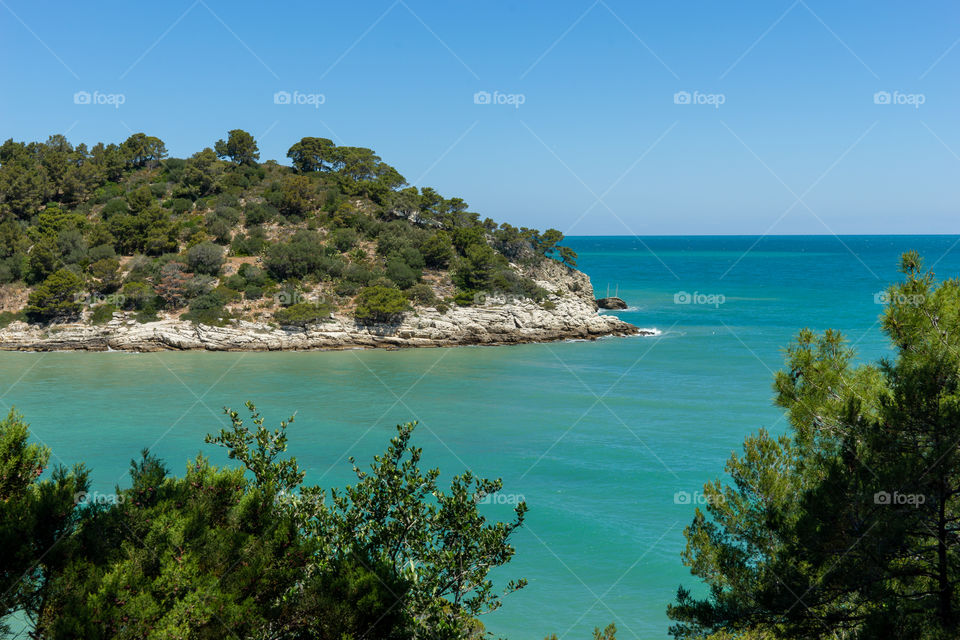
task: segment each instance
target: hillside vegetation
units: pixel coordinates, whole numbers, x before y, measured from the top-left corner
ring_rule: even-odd
[[[144,322],[164,316],[217,325],[239,318],[296,327],[321,322],[335,312],[351,314],[362,323],[393,322],[417,305],[444,311],[452,305],[470,305],[485,292],[548,303],[545,291],[522,274],[524,268],[551,257],[574,267],[576,254],[560,244],[564,236],[553,228],[544,232],[479,218],[461,198],[444,198],[433,189],[408,186],[403,176],[368,148],[337,146],[327,138],[305,137],[288,149],[291,168],[272,160],[260,163],[257,143],[251,134],[238,129],[186,159],[168,158],[163,140],[137,132],[120,144],[73,145],[62,135],[51,136],[45,143],[6,141],[0,148],[0,327],[18,319],[39,324],[70,321],[108,322],[116,311],[128,311]]]

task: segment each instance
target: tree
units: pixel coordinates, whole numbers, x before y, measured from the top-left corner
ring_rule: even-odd
[[[384,323],[395,322],[408,308],[407,300],[402,292],[395,288],[383,286],[371,286],[361,290],[356,299],[355,317],[361,321],[367,322]]]
[[[218,275],[224,261],[224,252],[220,247],[213,243],[205,242],[193,246],[187,252],[187,262],[191,270],[196,273],[205,274],[216,277]]]
[[[29,294],[26,312],[31,321],[45,322],[72,319],[79,315],[82,305],[79,299],[79,295],[83,288],[83,280],[73,272],[67,269],[59,269],[42,282],[34,291]]]
[[[287,151],[287,157],[291,159],[294,166],[299,172],[304,173],[329,170],[330,166],[334,160],[336,146],[330,139],[313,137],[304,137]]]
[[[32,623],[47,611],[51,595],[50,576],[60,568],[72,545],[72,534],[77,525],[76,496],[85,494],[89,485],[87,471],[80,465],[69,472],[61,467],[55,469],[49,479],[39,479],[49,464],[50,448],[27,442],[29,429],[22,416],[11,410],[5,419],[0,420],[0,543],[4,552],[0,555],[0,633],[6,636],[10,631],[5,622],[12,614],[19,613]]]
[[[787,411],[790,433],[776,438],[764,431],[746,439],[743,456],[733,456],[727,466],[732,482],[705,485],[706,513],[698,510],[688,530],[684,562],[710,589],[701,600],[682,587],[667,614],[677,623],[670,631],[677,638],[699,638],[722,634],[783,638],[836,637],[888,637],[922,639],[957,637],[960,582],[960,453],[955,445],[960,438],[960,282],[951,279],[937,286],[914,252],[902,257],[903,282],[891,288],[882,323],[896,354],[875,364],[855,364],[855,354],[838,333],[802,331],[787,353],[786,368],[775,376],[776,403]]]
[[[420,249],[428,267],[439,269],[446,268],[453,256],[453,246],[449,234],[445,231],[439,230],[426,240]]]
[[[502,258],[486,243],[468,245],[463,258],[459,260],[453,275],[454,282],[462,291],[469,292],[483,291],[490,286],[496,267]]]
[[[488,524],[478,508],[485,497],[502,490],[502,481],[475,477],[468,471],[452,479],[448,493],[438,486],[439,469],[421,470],[422,450],[410,444],[416,423],[400,424],[385,453],[376,457],[368,470],[363,470],[350,458],[358,482],[340,491],[334,490],[328,495],[317,486],[300,486],[304,475],[293,458],[281,457],[287,446],[286,429],[293,417],[273,430],[263,427],[263,419],[252,404],[248,404],[255,430],[247,428],[236,412],[228,411],[233,425],[206,439],[227,448],[230,459],[237,459],[254,474],[258,487],[277,487],[288,510],[318,545],[318,561],[335,565],[357,558],[385,571],[381,576],[390,586],[403,617],[413,621],[416,639],[445,640],[464,638],[477,627],[476,617],[500,608],[501,600],[489,576],[490,571],[509,562],[515,552],[509,538],[523,523],[527,507],[522,501],[515,506],[513,521]],[[526,586],[525,579],[507,582],[504,595]]]
[[[284,326],[290,326],[305,327],[311,324],[316,324],[329,320],[332,309],[330,306],[323,304],[317,304],[309,302],[300,302],[274,312],[273,316],[277,323]]]
[[[241,129],[229,130],[227,142],[221,139],[216,142],[214,148],[218,158],[229,158],[235,165],[255,165],[259,157],[259,150],[256,142],[251,134]]]
[[[166,157],[167,151],[164,142],[158,138],[141,133],[135,133],[122,143],[120,150],[125,157],[128,163],[137,168],[146,167],[155,167],[159,165],[160,161]]]

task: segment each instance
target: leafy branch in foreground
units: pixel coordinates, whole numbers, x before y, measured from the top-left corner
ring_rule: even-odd
[[[406,586],[397,596],[402,609],[415,623],[417,638],[461,638],[478,628],[476,617],[499,608],[501,596],[524,587],[527,580],[510,581],[499,593],[488,576],[491,569],[508,563],[515,552],[508,539],[523,523],[527,507],[523,502],[517,505],[513,522],[489,524],[477,507],[485,497],[501,490],[502,481],[477,478],[469,471],[452,478],[448,493],[438,487],[439,469],[421,470],[422,450],[410,444],[416,423],[400,424],[385,454],[376,457],[368,472],[363,470],[350,458],[358,482],[340,491],[331,490],[329,504],[324,490],[315,486],[300,486],[304,475],[293,458],[279,458],[287,448],[286,428],[293,418],[270,432],[252,403],[246,403],[257,432],[252,434],[235,411],[226,409],[233,426],[206,440],[227,448],[229,457],[239,460],[254,474],[258,487],[274,487],[283,499],[280,504],[318,546],[317,567],[322,568],[357,557],[386,568],[393,582]]]

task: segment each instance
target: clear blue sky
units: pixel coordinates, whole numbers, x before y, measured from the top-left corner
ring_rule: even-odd
[[[0,0],[0,137],[33,140],[64,131],[73,142],[120,141],[135,130],[162,137],[172,156],[189,155],[239,126],[260,140],[261,158],[284,161],[287,148],[302,136],[324,136],[346,145],[371,147],[415,184],[433,186],[446,196],[461,196],[481,215],[528,226],[553,226],[570,234],[809,233],[955,233],[960,182],[960,8],[955,1],[900,2],[752,0],[738,2],[512,1],[226,2],[219,0],[59,2]],[[78,91],[123,95],[123,105],[74,103]],[[324,96],[322,105],[274,103],[277,91]],[[475,104],[475,92],[521,95],[523,104]],[[876,104],[873,94],[883,91],[906,104]],[[675,93],[689,92],[691,104],[676,104]]]

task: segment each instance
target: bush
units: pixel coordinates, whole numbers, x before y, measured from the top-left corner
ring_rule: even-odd
[[[292,277],[301,278],[316,272],[324,266],[324,248],[318,236],[311,232],[299,232],[287,243],[281,243],[270,247],[265,260],[265,267],[271,275],[278,280],[284,280]]]
[[[223,250],[218,246],[212,243],[204,242],[190,248],[187,253],[187,262],[191,270],[196,273],[212,275],[217,277],[224,260]]]
[[[149,284],[142,282],[129,282],[121,288],[122,304],[125,309],[141,311],[153,311],[156,307],[156,295],[153,289]]]
[[[83,287],[83,280],[69,269],[60,269],[49,276],[29,295],[26,310],[26,314],[31,321],[44,322],[73,319],[79,315],[82,307],[78,297]]]
[[[184,198],[174,198],[170,204],[170,208],[174,214],[182,214],[192,210],[194,205],[191,200]]]
[[[411,287],[419,281],[421,274],[410,267],[400,257],[395,257],[388,260],[386,268],[386,276],[400,288],[405,289]]]
[[[276,311],[273,315],[274,319],[280,324],[286,326],[295,326],[304,327],[310,324],[314,324],[328,320],[333,308],[326,304],[318,304],[307,302],[301,302]]]
[[[26,314],[22,311],[17,312],[5,311],[0,313],[0,328],[4,328],[15,321],[23,321],[27,319]]]
[[[358,243],[358,234],[354,229],[346,228],[333,230],[330,235],[330,242],[339,252],[346,252],[353,248]]]
[[[276,217],[278,212],[276,208],[266,203],[249,203],[244,208],[245,225],[248,227],[267,223],[273,221]]]
[[[431,287],[425,283],[420,283],[411,287],[405,292],[408,298],[414,303],[427,306],[433,305],[437,299]]]
[[[446,231],[440,230],[427,239],[419,249],[424,258],[428,267],[436,269],[442,269],[448,266],[453,256],[453,246],[449,235]]]
[[[355,317],[362,322],[388,323],[397,321],[408,308],[407,299],[399,289],[382,286],[373,286],[362,289],[358,295],[356,301]]]
[[[224,324],[224,321],[230,318],[229,312],[224,309],[225,300],[216,292],[209,292],[201,295],[191,301],[188,312],[183,314],[182,318],[196,323],[217,326]]]
[[[114,312],[117,311],[117,306],[110,304],[102,304],[93,308],[91,319],[92,324],[97,325],[101,325],[110,321]]]

